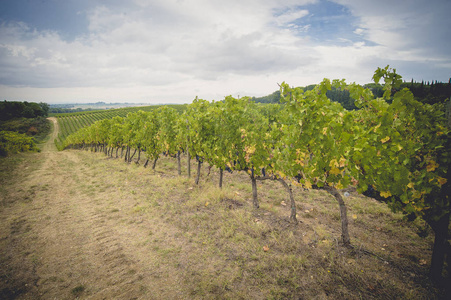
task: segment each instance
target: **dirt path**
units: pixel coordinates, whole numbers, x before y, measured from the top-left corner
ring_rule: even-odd
[[[0,209],[0,254],[1,272],[0,299],[73,299],[78,297],[93,299],[172,299],[189,297],[185,291],[181,290],[176,270],[170,266],[162,266],[157,253],[161,246],[150,248],[150,242],[177,234],[177,230],[165,224],[163,220],[143,218],[140,212],[145,203],[131,192],[129,183],[117,169],[126,167],[121,162],[107,161],[104,157],[82,151],[56,151],[54,144],[58,128],[56,119],[50,118],[54,124],[54,131],[41,153],[31,155],[20,167],[25,175],[6,188],[4,204]],[[163,245],[180,249],[184,243],[180,238],[174,238],[173,245]],[[128,169],[120,170],[126,174]]]
[[[53,125],[53,130],[48,141],[44,144],[43,149],[42,147],[43,152],[46,152],[57,151],[57,149],[54,143],[54,140],[58,138],[59,126],[58,121],[57,123],[57,118],[53,117],[46,118],[51,121]]]

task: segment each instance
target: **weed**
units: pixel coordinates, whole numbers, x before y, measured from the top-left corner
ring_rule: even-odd
[[[79,285],[75,287],[71,290],[71,291],[73,295],[77,297],[81,296],[81,295],[85,290],[85,286],[83,285]]]

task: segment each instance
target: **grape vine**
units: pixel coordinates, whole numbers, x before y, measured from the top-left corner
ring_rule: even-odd
[[[182,114],[165,106],[149,112],[134,112],[123,118],[119,117],[94,122],[91,126],[68,135],[65,141],[65,147],[99,149],[112,156],[113,149],[126,149],[125,160],[130,162],[133,156],[129,153],[134,149],[140,153],[142,149],[150,160],[154,160],[153,168],[160,154],[177,157],[180,167],[180,153],[184,152],[196,158],[198,164],[195,182],[199,183],[201,164],[207,163],[220,169],[219,187],[223,184],[223,171],[243,171],[248,173],[252,186],[254,208],[259,208],[256,181],[270,179],[280,181],[290,194],[291,210],[290,218],[296,222],[296,204],[291,192],[294,185],[307,189],[324,189],[334,196],[339,205],[342,226],[342,242],[346,247],[351,245],[348,229],[346,205],[338,190],[354,186],[362,194],[369,188],[378,192],[377,197],[386,202],[394,210],[401,211],[413,218],[423,218],[434,230],[436,238],[430,274],[436,278],[440,277],[444,262],[451,206],[449,197],[451,179],[450,130],[444,107],[416,102],[408,89],[398,90],[402,77],[388,67],[376,70],[373,78],[376,83],[384,79],[385,92],[382,98],[375,98],[370,90],[356,84],[348,84],[343,80],[324,80],[312,90],[304,91],[299,88],[291,88],[286,82],[280,85],[281,105],[258,105],[246,97],[238,99],[228,96],[223,101],[211,102],[196,98]],[[333,88],[348,91],[359,109],[350,111],[327,98],[326,93]]]

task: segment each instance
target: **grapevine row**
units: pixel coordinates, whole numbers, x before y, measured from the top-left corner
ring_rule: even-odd
[[[220,186],[223,171],[245,171],[249,176],[252,186],[254,208],[258,208],[257,180],[279,180],[289,193],[291,206],[291,219],[296,222],[296,208],[291,191],[293,184],[307,189],[316,188],[324,189],[333,195],[339,204],[342,223],[342,243],[347,246],[351,244],[347,227],[347,213],[345,204],[338,190],[353,186],[362,194],[370,187],[378,192],[377,197],[386,201],[392,209],[402,211],[411,216],[423,218],[434,229],[436,239],[431,266],[431,276],[440,277],[444,262],[447,234],[451,208],[450,193],[451,156],[450,133],[443,107],[416,102],[408,88],[391,94],[401,82],[401,77],[395,71],[387,68],[375,71],[374,81],[384,80],[386,91],[383,98],[374,99],[372,92],[356,84],[346,84],[344,80],[324,80],[312,90],[306,91],[282,83],[280,88],[283,105],[258,105],[245,98],[236,99],[230,96],[219,102],[210,102],[196,98],[181,115],[167,106],[148,112],[140,111],[128,114],[127,118],[119,117],[98,121],[66,137],[66,147],[87,148],[104,151],[108,155],[118,157],[118,150],[125,151],[125,160],[130,162],[136,153],[144,152],[147,157],[146,166],[151,159],[154,167],[161,153],[177,157],[180,167],[180,152],[197,159],[197,184],[201,163],[207,163],[220,169]],[[333,87],[348,90],[359,110],[347,111],[340,104],[329,101],[325,93]]]
[[[131,113],[136,112],[139,110],[147,111],[154,110],[160,106],[146,106],[144,107],[132,107],[117,109],[95,111],[81,112],[71,113],[57,114],[56,117],[57,117],[60,129],[60,133],[57,140],[55,142],[58,148],[61,149],[67,136],[74,133],[80,129],[84,127],[89,126],[95,122],[105,119],[110,119],[116,116],[124,117]],[[183,111],[186,105],[173,105],[174,109],[178,111]]]

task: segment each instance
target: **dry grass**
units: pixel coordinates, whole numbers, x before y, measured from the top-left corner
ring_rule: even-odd
[[[416,233],[424,228],[424,224],[406,222],[400,215],[392,213],[383,203],[355,194],[344,198],[348,206],[351,239],[354,249],[340,247],[340,224],[338,206],[333,197],[322,191],[306,191],[295,189],[299,224],[289,223],[289,197],[279,182],[258,182],[260,209],[252,209],[250,178],[244,173],[224,174],[224,189],[217,188],[219,173],[213,168],[209,177],[204,165],[199,187],[194,185],[195,174],[189,179],[184,175],[179,178],[175,159],[162,157],[154,170],[85,151],[66,151],[53,154],[54,166],[45,168],[37,162],[28,180],[20,182],[22,191],[1,191],[8,196],[18,192],[26,204],[10,203],[2,208],[2,224],[11,229],[2,239],[2,251],[13,241],[30,247],[29,254],[23,254],[39,279],[33,287],[46,298],[64,294],[66,298],[76,297],[160,299],[396,299],[423,299],[439,298],[440,294],[429,282],[426,276],[431,252],[432,236],[421,237]],[[67,247],[56,243],[51,226],[62,226],[71,232],[62,231]],[[10,173],[16,178],[23,170],[23,163]],[[71,276],[63,266],[64,262],[72,267]],[[54,194],[64,195],[64,201],[57,201]],[[70,262],[57,255],[58,251],[69,257]],[[33,289],[27,289],[21,295],[29,295]],[[27,157],[39,157],[46,154],[33,154]],[[54,206],[50,209],[45,206],[46,201]],[[18,180],[8,182],[18,187]],[[186,174],[185,165],[181,171]],[[50,254],[56,255],[52,261]]]

